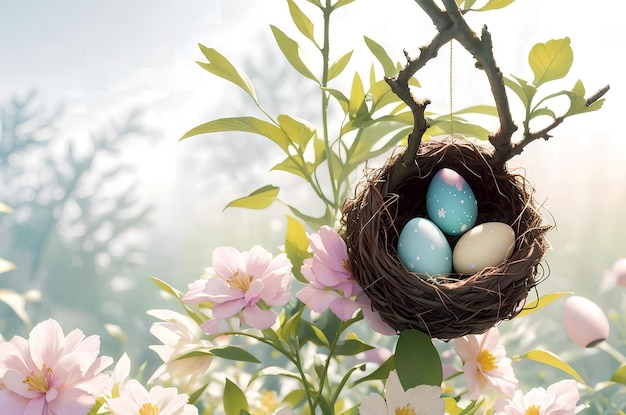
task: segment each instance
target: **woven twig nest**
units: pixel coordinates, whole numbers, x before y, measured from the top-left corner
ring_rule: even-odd
[[[354,277],[371,300],[372,308],[380,313],[382,319],[396,330],[417,329],[435,338],[448,339],[484,332],[503,320],[512,318],[520,312],[529,293],[544,275],[542,264],[548,245],[545,235],[549,227],[545,226],[533,196],[533,189],[523,176],[509,172],[506,167],[495,162],[491,150],[464,139],[445,138],[421,142],[411,174],[405,176],[394,188],[390,188],[389,177],[402,161],[401,155],[392,156],[382,168],[372,171],[358,188],[355,198],[347,201],[343,210],[343,235],[347,245],[351,270]],[[472,275],[451,274],[446,278],[426,278],[410,271],[399,261],[396,248],[400,233],[405,224],[414,217],[426,217],[426,193],[431,177],[442,168],[451,168],[462,176],[473,190],[478,204],[477,224],[488,222],[504,222],[514,229],[516,237],[514,252],[507,260],[495,267],[489,267]],[[459,237],[447,237],[453,248]]]

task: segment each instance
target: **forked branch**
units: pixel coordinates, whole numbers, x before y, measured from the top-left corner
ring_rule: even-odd
[[[415,127],[409,138],[409,145],[401,164],[406,167],[413,163],[424,132],[419,126],[427,125],[423,112],[415,109],[429,102],[427,99],[417,100],[409,90],[409,79],[432,58],[436,57],[439,49],[453,39],[459,42],[476,60],[476,67],[484,71],[487,77],[495,103],[500,125],[488,138],[494,148],[494,161],[501,165],[515,155],[520,154],[526,145],[539,138],[548,139],[550,131],[563,122],[563,117],[556,118],[553,123],[539,131],[525,134],[520,142],[513,143],[512,138],[517,128],[512,118],[503,75],[496,63],[493,51],[491,35],[485,26],[482,30],[480,37],[469,27],[454,0],[442,0],[445,10],[438,7],[433,0],[415,0],[431,19],[435,25],[438,32],[428,45],[421,47],[418,58],[410,58],[406,52],[407,64],[396,76],[385,78],[392,90],[411,108],[414,117],[422,117],[415,120]],[[608,85],[587,99],[588,106],[595,102],[608,90]]]

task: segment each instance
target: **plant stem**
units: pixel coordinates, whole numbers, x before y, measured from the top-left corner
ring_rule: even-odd
[[[326,90],[328,85],[329,69],[330,33],[330,18],[333,10],[330,0],[326,0],[325,6],[323,9],[324,20],[323,43],[321,50],[323,65],[321,86],[322,90],[322,123],[324,144],[325,146],[326,160],[328,164],[329,178],[332,190],[332,208],[334,214],[339,208],[339,186],[335,179],[335,167],[333,164],[334,156],[331,144],[329,139],[328,118],[328,110],[330,95]]]

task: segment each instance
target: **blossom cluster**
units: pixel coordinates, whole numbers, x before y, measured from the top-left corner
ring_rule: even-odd
[[[162,344],[150,346],[163,362],[144,385],[139,380],[130,378],[130,359],[124,354],[112,368],[113,358],[100,355],[100,339],[96,336],[86,337],[78,328],[65,335],[59,323],[51,318],[33,327],[28,339],[17,336],[0,344],[0,407],[3,413],[37,415],[91,415],[100,414],[123,415],[198,415],[198,408],[190,398],[196,390],[203,391],[208,385],[201,386],[202,378],[209,373],[220,346],[229,347],[231,335],[246,333],[253,339],[275,345],[271,339],[264,338],[282,323],[276,310],[287,305],[294,297],[315,313],[330,312],[347,325],[358,320],[360,310],[367,326],[382,335],[396,334],[371,307],[368,298],[352,277],[345,243],[336,231],[325,226],[309,237],[311,256],[303,260],[300,271],[307,281],[299,290],[292,286],[292,263],[283,252],[275,256],[258,245],[245,253],[228,247],[217,248],[213,253],[212,267],[206,276],[189,284],[188,291],[179,297],[188,314],[184,315],[171,310],[152,310],[148,313],[157,319],[150,331]],[[466,386],[466,399],[474,403],[490,395],[494,415],[571,415],[582,411],[577,381],[570,379],[560,380],[546,388],[534,388],[525,393],[520,389],[498,329],[494,327],[482,334],[464,336],[453,340],[451,351],[458,366],[442,368],[448,375],[441,385],[403,386],[397,368],[387,371],[384,394],[372,393],[363,397],[357,406],[359,414],[455,414],[461,411],[458,398],[445,391],[447,381],[462,373]],[[277,401],[268,406],[263,413],[293,414],[295,409]],[[384,355],[377,363],[381,366],[390,354],[379,348],[364,347],[365,356]]]

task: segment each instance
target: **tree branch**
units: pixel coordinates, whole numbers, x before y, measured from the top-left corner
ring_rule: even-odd
[[[523,138],[517,143],[512,144],[506,154],[506,158],[507,160],[513,157],[513,156],[521,154],[525,146],[538,139],[548,140],[552,137],[549,133],[564,121],[565,117],[561,116],[555,119],[550,125],[538,131],[525,134]],[[607,85],[594,93],[590,97],[586,98],[586,106],[588,107],[599,100],[602,96],[606,94],[611,87]]]

